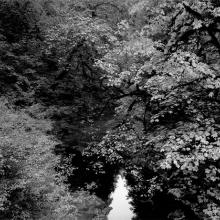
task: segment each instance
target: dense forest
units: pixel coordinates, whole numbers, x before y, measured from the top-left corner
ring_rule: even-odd
[[[67,220],[106,219],[110,209],[110,194],[115,186],[115,177],[122,169],[126,178],[135,215],[134,220],[220,220],[220,214],[220,0],[71,0],[0,0],[0,197],[0,220]]]

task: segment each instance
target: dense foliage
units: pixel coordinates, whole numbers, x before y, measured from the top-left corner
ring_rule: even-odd
[[[1,33],[0,43],[1,95],[7,101],[1,102],[2,109],[1,113],[2,119],[1,130],[2,144],[0,148],[2,154],[1,161],[2,167],[1,174],[1,218],[6,219],[71,219],[79,215],[94,217],[108,212],[108,208],[105,208],[106,204],[94,195],[87,192],[81,191],[82,185],[88,186],[85,182],[86,175],[80,180],[81,173],[85,171],[87,164],[83,167],[81,155],[81,150],[90,139],[89,133],[94,127],[92,119],[95,111],[102,115],[103,104],[99,101],[106,96],[101,94],[103,90],[97,82],[97,76],[90,79],[80,65],[77,77],[73,73],[73,68],[68,72],[68,67],[71,63],[73,57],[85,60],[88,64],[88,68],[92,67],[92,56],[96,56],[93,47],[85,42],[75,39],[74,36],[63,39],[57,34],[63,31],[62,26],[68,17],[63,17],[68,2],[50,1],[18,1],[14,0],[10,1],[1,1],[0,9],[1,13],[0,21]],[[97,139],[103,133],[97,124]],[[71,48],[67,49],[68,41],[74,41]],[[78,51],[74,52],[75,45],[79,45]],[[113,185],[112,181],[108,181],[111,189]],[[86,53],[87,49],[91,50],[90,54]],[[71,27],[66,31],[71,32]],[[66,185],[68,181],[72,185]],[[102,117],[100,121],[106,120]],[[63,41],[63,45],[58,43]],[[80,171],[76,170],[82,167]]]
[[[104,148],[106,157],[113,161],[124,161],[130,183],[132,187],[131,194],[134,198],[134,206],[139,216],[136,218],[167,219],[218,219],[220,215],[219,204],[220,197],[219,184],[219,163],[220,159],[219,132],[219,44],[219,10],[217,2],[203,1],[140,1],[130,7],[131,20],[123,21],[123,33],[127,33],[126,38],[118,44],[101,59],[97,61],[96,65],[105,70],[106,84],[117,88],[120,92],[116,114],[120,120],[120,124],[117,128],[106,135],[100,145],[100,150]],[[153,211],[144,212],[143,207],[147,207]],[[137,22],[137,29],[132,31]],[[140,15],[144,15],[144,21]]]
[[[76,209],[74,202],[74,200],[68,192],[67,187],[63,183],[63,176],[55,172],[55,170],[59,165],[59,158],[52,153],[56,142],[52,138],[52,136],[47,134],[51,127],[51,123],[45,120],[32,118],[24,112],[19,112],[14,111],[8,107],[9,103],[1,99],[0,121],[1,127],[1,139],[0,150],[1,164],[0,168],[1,178],[0,186],[1,192],[0,215],[1,219],[59,219],[64,216],[73,217]],[[68,213],[70,211],[73,213]]]
[[[105,215],[108,211],[108,197],[114,186],[114,177],[121,168],[125,170],[133,203],[136,219],[183,219],[187,220],[206,219],[218,220],[220,216],[220,122],[219,114],[220,86],[220,5],[218,0],[128,0],[124,1],[112,0],[37,0],[1,0],[0,9],[0,91],[7,101],[1,101],[1,162],[1,217],[8,219],[35,219],[46,218],[69,219],[53,213],[73,214],[74,210],[93,217]],[[94,193],[105,201],[105,203],[90,193]],[[57,202],[50,199],[57,195]],[[62,211],[57,212],[58,205]]]

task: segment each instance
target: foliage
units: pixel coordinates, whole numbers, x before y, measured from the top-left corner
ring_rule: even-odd
[[[116,97],[118,104],[116,111],[116,117],[120,120],[116,131],[109,132],[101,143],[100,151],[111,161],[124,161],[132,188],[131,193],[134,199],[134,206],[142,219],[149,217],[159,219],[169,218],[174,219],[178,217],[185,219],[219,219],[219,207],[219,138],[219,64],[218,60],[219,36],[218,31],[213,27],[218,27],[219,23],[216,6],[209,1],[172,1],[172,3],[159,1],[149,4],[150,1],[139,1],[137,5],[133,4],[130,13],[134,14],[139,13],[141,3],[145,5],[142,9],[148,19],[137,26],[139,30],[127,36],[101,59],[97,60],[96,65],[105,71],[106,85],[117,88],[120,94]],[[146,215],[138,206],[143,198],[151,211]],[[170,201],[173,205],[160,210],[163,197]],[[127,33],[131,32],[134,23],[128,20]],[[161,197],[161,201],[157,200]]]
[[[95,35],[98,22],[94,25],[93,21],[89,32],[83,33],[88,29],[79,21],[83,16],[76,15],[65,5],[58,1],[5,1],[1,6],[2,15],[0,24],[2,29],[1,42],[1,94],[6,96],[17,110],[14,114],[17,115],[12,123],[21,123],[21,128],[15,126],[13,133],[18,132],[18,140],[11,136],[11,142],[17,142],[16,148],[22,149],[17,153],[25,155],[13,165],[25,176],[14,176],[13,183],[8,183],[6,176],[1,179],[7,182],[8,188],[5,189],[5,202],[2,206],[2,218],[39,219],[71,219],[77,215],[94,217],[107,213],[106,204],[94,195],[76,190],[94,180],[94,170],[90,174],[93,178],[80,180],[81,173],[74,172],[78,167],[80,171],[85,168],[81,162],[82,158],[81,151],[91,139],[89,132],[94,132],[93,139],[98,139],[106,129],[100,130],[101,123],[107,119],[103,118],[95,124],[94,119],[97,113],[103,116],[106,111],[101,100],[106,96],[100,82],[100,75],[93,66],[93,61],[98,54],[92,42],[92,37],[98,42]],[[34,124],[39,124],[41,133],[34,131],[31,135],[24,133],[30,129],[35,129]],[[41,135],[46,139],[38,148],[30,141],[41,140]],[[47,137],[47,133],[54,134],[59,142],[51,142]],[[76,27],[81,28],[81,33],[75,36],[71,34]],[[90,38],[84,42],[77,38],[83,38],[89,34]],[[49,121],[53,120],[50,129],[45,129]],[[63,182],[71,181],[71,187],[64,185]],[[24,114],[20,108],[29,106]],[[23,25],[14,28],[17,21]],[[39,171],[41,179],[36,180]],[[70,24],[78,16],[77,22]],[[70,18],[68,25],[65,28],[65,23]],[[12,144],[9,155],[15,146]],[[52,157],[53,161],[43,157]],[[56,157],[53,152],[61,155]],[[107,175],[110,180],[113,175]],[[21,202],[16,198],[22,197]],[[69,192],[70,187],[74,194]],[[88,69],[83,69],[86,64]],[[109,180],[109,186],[113,185]],[[13,18],[8,21],[8,17]],[[105,194],[110,194],[107,190]],[[6,152],[5,148],[1,151]],[[35,159],[37,168],[34,164]]]
[[[82,188],[95,194],[106,200],[113,187],[114,176],[120,168],[125,168],[135,211],[138,219],[219,219],[219,163],[220,159],[219,144],[219,94],[220,18],[218,1],[212,0],[185,1],[179,0],[143,0],[110,1],[112,0],[55,1],[3,0],[0,6],[0,75],[1,94],[6,96],[17,110],[9,109],[4,102],[1,109],[2,131],[2,172],[2,216],[10,218],[23,215],[23,219],[37,218],[68,219],[69,213],[88,211],[107,213],[108,209],[102,201],[86,192],[76,191]],[[64,183],[63,175],[68,176],[67,181],[71,182],[71,189],[74,193],[70,193]],[[48,121],[53,121],[52,126],[48,128]],[[58,142],[52,141],[49,132]],[[21,107],[27,107],[25,114]],[[89,203],[90,198],[95,205]],[[53,155],[52,150],[58,155]]]
[[[24,112],[16,112],[8,107],[8,102],[1,100],[1,148],[1,165],[0,169],[1,177],[1,192],[0,215],[2,219],[72,219],[78,215],[87,214],[93,217],[101,214],[104,210],[106,206],[104,202],[96,197],[84,192],[80,192],[70,193],[67,185],[64,184],[65,178],[61,173],[71,172],[71,168],[67,167],[68,160],[60,166],[60,158],[53,153],[56,142],[51,135],[47,135],[51,128],[51,123],[45,120],[39,119],[33,119]],[[59,174],[55,171],[59,169]]]
[[[49,214],[50,212],[54,212],[65,191],[64,184],[62,187],[62,179],[56,174],[55,169],[60,159],[52,153],[54,147],[56,143],[52,138],[46,134],[51,128],[50,123],[44,120],[36,120],[21,112],[19,113],[12,110],[7,107],[8,103],[2,100],[1,101],[1,181],[1,218],[6,219],[40,219],[40,216]],[[56,203],[54,199],[55,195],[58,198]]]

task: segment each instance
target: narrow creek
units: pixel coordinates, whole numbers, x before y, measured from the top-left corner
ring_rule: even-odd
[[[134,215],[131,209],[133,207],[130,205],[131,199],[128,198],[128,190],[126,184],[126,180],[123,176],[122,174],[119,174],[116,179],[117,179],[116,186],[114,192],[111,194],[112,202],[110,206],[112,209],[109,214],[107,219],[110,220],[131,220]]]

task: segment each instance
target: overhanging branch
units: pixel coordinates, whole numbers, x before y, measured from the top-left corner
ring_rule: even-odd
[[[218,49],[218,52],[220,56],[220,43],[215,35],[215,33],[214,33],[212,28],[210,27],[212,26],[207,26],[203,24],[204,29],[205,29],[211,38],[212,40],[213,45]],[[183,5],[186,11],[194,17],[199,20],[204,21],[204,19],[202,15],[198,12],[193,9],[188,5],[187,6],[184,2]]]

